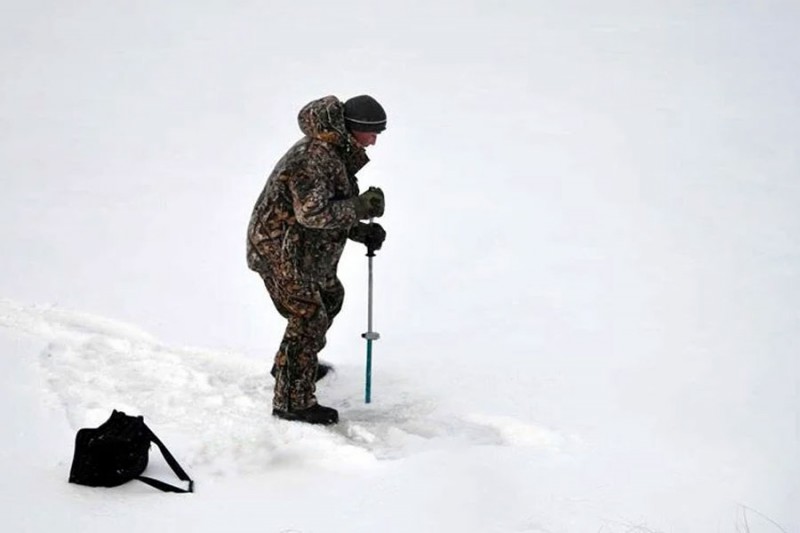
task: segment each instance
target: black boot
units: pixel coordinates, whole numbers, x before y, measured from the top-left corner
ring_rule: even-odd
[[[315,381],[318,382],[330,373],[334,371],[334,367],[327,363],[319,361],[316,374]],[[272,366],[271,373],[272,377],[275,377],[277,372],[275,364]]]
[[[328,425],[336,424],[339,419],[337,410],[317,404],[309,408],[300,410],[281,410],[274,407],[272,413],[275,417],[290,421],[298,421],[311,424]]]
[[[332,373],[334,370],[333,366],[327,363],[319,362],[317,368],[316,376],[314,381],[318,382],[330,373]]]

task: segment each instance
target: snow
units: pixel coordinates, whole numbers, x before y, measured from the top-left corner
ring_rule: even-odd
[[[796,139],[800,137],[800,42],[796,33],[800,10],[793,2],[472,2],[439,0],[385,4],[355,0],[334,3],[53,2],[8,2],[0,21],[0,167],[4,188],[0,200],[0,369],[2,373],[2,505],[4,532],[148,530],[315,532],[771,532],[800,531],[800,365],[797,360],[800,325],[800,191]],[[375,330],[373,404],[363,404],[367,272],[363,249],[350,244],[339,269],[348,295],[321,357],[337,367],[319,386],[319,400],[340,410],[342,422],[334,428],[309,427],[271,419],[269,366],[284,326],[257,277],[244,266],[244,233],[252,205],[272,164],[298,136],[295,112],[313,97],[370,93],[386,106],[390,120],[359,180],[387,192],[387,243],[375,259]],[[113,408],[142,415],[198,483],[195,495],[165,495],[137,482],[106,491],[67,484],[75,432],[104,422]],[[153,449],[148,473],[170,481],[172,474]]]

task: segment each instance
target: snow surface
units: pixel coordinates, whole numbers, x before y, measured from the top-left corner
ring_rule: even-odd
[[[0,176],[0,329],[4,532],[176,530],[302,532],[800,532],[800,279],[800,171],[796,139],[800,138],[800,6],[795,2],[505,1],[317,2],[123,2],[5,1],[0,18]],[[387,194],[387,243],[376,259],[374,403],[362,403],[367,261],[358,245],[348,246],[339,272],[349,294],[321,356],[338,367],[319,387],[320,400],[339,409],[343,421],[332,430],[277,421],[268,416],[272,382],[267,373],[283,327],[258,278],[244,266],[244,234],[250,210],[273,163],[299,135],[294,118],[301,105],[326,93],[344,96],[372,93],[388,108],[389,125],[360,175],[362,186],[380,185]],[[66,483],[76,430],[102,423],[114,408],[143,416],[198,483],[195,495],[165,495],[137,482],[106,491]],[[149,474],[171,479],[154,449]]]

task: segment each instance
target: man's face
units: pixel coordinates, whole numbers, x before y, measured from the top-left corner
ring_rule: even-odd
[[[353,136],[361,147],[366,147],[371,146],[375,144],[379,133],[372,132],[368,132],[352,131]]]

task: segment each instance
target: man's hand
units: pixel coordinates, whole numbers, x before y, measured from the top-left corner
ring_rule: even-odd
[[[358,220],[368,219],[375,217],[381,217],[384,213],[385,205],[384,194],[380,188],[370,187],[367,191],[355,198],[355,208]]]
[[[349,231],[349,238],[355,241],[366,245],[368,249],[375,250],[379,250],[381,247],[386,237],[386,232],[379,224],[375,223],[365,224],[367,223],[359,223]]]

